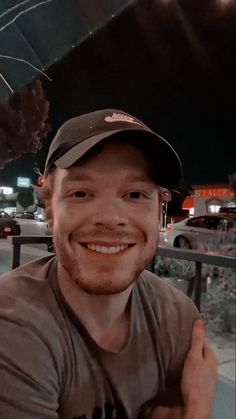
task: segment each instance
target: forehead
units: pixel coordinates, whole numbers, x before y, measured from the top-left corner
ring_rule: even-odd
[[[151,161],[150,153],[146,152],[142,150],[135,144],[131,141],[126,141],[122,138],[117,137],[111,140],[106,140],[98,144],[90,150],[71,167],[72,170],[75,167],[84,167],[89,166],[90,170],[95,169],[100,166],[110,169],[119,167],[124,169],[133,168],[138,171],[141,170],[145,170],[150,176],[152,169],[153,165]]]

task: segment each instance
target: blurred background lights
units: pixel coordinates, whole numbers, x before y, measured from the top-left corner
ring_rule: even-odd
[[[235,8],[235,0],[216,0],[216,1],[220,6],[225,7],[230,6],[234,6]]]
[[[10,187],[1,186],[0,188],[0,192],[3,194],[8,195],[13,193],[13,189],[14,188]]]

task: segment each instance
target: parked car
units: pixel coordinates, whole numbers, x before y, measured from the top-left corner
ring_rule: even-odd
[[[179,222],[168,224],[164,233],[162,233],[162,244],[182,248],[195,249],[218,250],[228,248],[235,248],[236,230],[236,214],[222,213],[211,213],[195,217],[187,218]]]
[[[35,219],[39,221],[46,221],[45,215],[41,213],[38,214],[37,212],[35,215]]]
[[[7,213],[4,211],[0,211],[0,237],[3,238],[7,238],[8,235],[20,235],[21,231],[21,229],[19,223],[15,220],[13,220],[11,216]]]
[[[229,206],[225,207],[220,207],[219,212],[222,213],[227,213],[236,214],[236,207],[234,206]]]
[[[35,216],[33,212],[25,211],[15,211],[13,212],[12,212],[11,216],[13,217],[11,218],[16,218],[31,219],[35,219]]]

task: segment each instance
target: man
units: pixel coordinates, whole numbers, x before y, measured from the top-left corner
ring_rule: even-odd
[[[122,111],[108,109],[94,112],[71,119],[60,128],[50,147],[45,168],[45,182],[39,193],[45,202],[48,223],[54,239],[56,254],[25,265],[1,277],[0,306],[0,330],[2,343],[0,350],[0,374],[2,382],[0,393],[0,418],[16,419],[68,419],[151,418],[162,414],[160,406],[182,405],[180,380],[185,358],[190,346],[192,326],[199,314],[193,303],[186,296],[145,269],[156,253],[162,202],[169,197],[169,189],[176,187],[182,174],[179,158],[171,146],[140,121]],[[190,394],[194,393],[188,383],[195,364],[190,361],[183,376],[182,396],[186,402],[185,416],[193,406]]]

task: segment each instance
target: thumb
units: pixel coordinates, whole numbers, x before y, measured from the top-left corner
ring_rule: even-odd
[[[195,320],[192,331],[191,345],[191,349],[193,349],[197,351],[202,351],[204,343],[205,334],[204,333],[204,323],[202,319],[198,319],[196,320]]]

